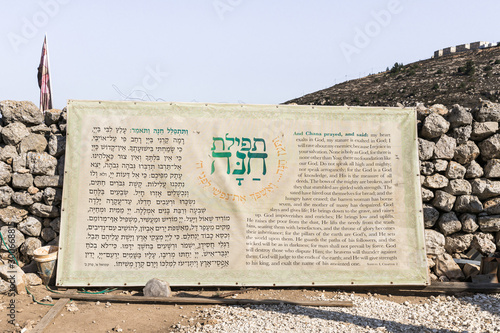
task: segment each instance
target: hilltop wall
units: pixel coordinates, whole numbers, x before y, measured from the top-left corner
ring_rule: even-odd
[[[483,102],[471,111],[457,105],[450,110],[438,104],[428,109],[420,105],[417,109],[419,124],[419,152],[421,172],[422,195],[427,249],[432,278],[444,280],[453,279],[462,280],[478,268],[459,267],[452,258],[465,258],[467,252],[473,250],[486,255],[500,250],[500,136],[499,132],[500,104]],[[0,154],[0,230],[6,242],[9,233],[16,236],[13,249],[22,265],[32,263],[25,267],[25,271],[34,271],[32,260],[34,249],[44,245],[58,244],[66,136],[66,110],[49,110],[43,115],[32,102],[1,101],[0,108],[2,118]],[[4,262],[9,259],[6,249],[2,243],[0,254]]]

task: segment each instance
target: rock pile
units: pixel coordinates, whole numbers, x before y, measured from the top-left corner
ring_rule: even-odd
[[[466,253],[474,250],[485,256],[500,250],[500,136],[498,132],[500,119],[500,104],[482,101],[480,105],[471,110],[456,105],[450,110],[440,104],[428,108],[417,106],[419,133],[419,152],[425,232],[429,266],[432,270],[431,278],[445,280],[462,280],[478,273],[478,266],[467,264],[461,269],[452,258],[465,259],[470,257]]]
[[[62,191],[65,147],[66,112],[59,110],[50,110],[43,114],[33,102],[0,101],[1,121],[0,134],[0,231],[6,243],[22,265],[30,263],[33,258],[33,252],[36,248],[46,245],[57,245],[60,221],[60,207],[62,196]],[[7,263],[9,255],[2,241],[0,253],[3,263]]]

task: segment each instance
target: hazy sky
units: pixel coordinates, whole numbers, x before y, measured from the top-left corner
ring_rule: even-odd
[[[182,102],[211,102],[275,104],[354,78],[381,71],[397,62],[408,63],[428,58],[438,49],[463,43],[482,40],[500,42],[499,16],[500,0],[471,1],[467,0],[382,0],[343,1],[325,0],[156,0],[135,1],[125,0],[106,1],[54,0],[24,1],[0,0],[0,99],[30,100],[39,105],[39,90],[36,77],[44,34],[48,35],[51,77],[55,108],[64,108],[67,99],[116,100],[135,98]]]

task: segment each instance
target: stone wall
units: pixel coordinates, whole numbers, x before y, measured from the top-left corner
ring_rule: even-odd
[[[450,110],[441,105],[426,108],[422,106],[417,107],[419,126],[419,151],[424,217],[427,251],[433,278],[461,280],[476,272],[478,268],[467,264],[460,268],[453,259],[468,259],[472,253],[477,252],[484,256],[497,252],[500,248],[500,136],[499,132],[500,104],[484,101],[472,111],[456,105]]]
[[[450,110],[441,105],[435,105],[429,108],[417,106],[419,130],[419,150],[426,243],[432,278],[444,280],[451,279],[462,280],[478,268],[467,266],[459,267],[452,258],[468,258],[467,253],[474,250],[486,256],[500,250],[500,136],[499,131],[500,105],[485,101],[471,111],[457,105]],[[36,271],[32,262],[33,250],[41,246],[58,244],[66,135],[66,111],[50,110],[44,114],[32,102],[1,101],[0,106],[1,119],[0,138],[0,230],[6,242],[9,228],[15,232],[14,252],[26,272]],[[0,254],[5,263],[8,259],[8,253],[2,243]]]

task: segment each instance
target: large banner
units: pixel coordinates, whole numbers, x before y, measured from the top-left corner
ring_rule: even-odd
[[[177,103],[70,101],[68,105],[67,147],[57,282],[59,286],[141,286],[154,277],[166,280],[173,286],[256,286],[409,285],[424,284],[428,282],[421,206],[415,109]]]

